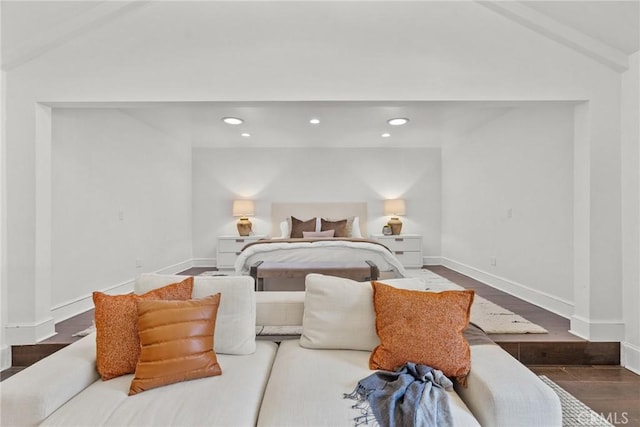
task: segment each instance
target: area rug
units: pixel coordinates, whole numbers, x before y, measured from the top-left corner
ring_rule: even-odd
[[[560,399],[562,409],[563,427],[592,426],[590,427],[603,426],[614,426],[611,423],[576,398],[543,374],[538,377],[553,390],[557,394]]]
[[[471,321],[480,327],[486,332],[490,334],[506,334],[549,333],[546,329],[482,297],[476,295],[471,310]],[[425,269],[406,270],[409,277],[418,278],[424,281],[426,289],[437,291],[448,290],[460,290],[464,288],[435,273]]]

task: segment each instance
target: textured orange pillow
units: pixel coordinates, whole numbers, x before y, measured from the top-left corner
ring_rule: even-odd
[[[381,343],[372,352],[369,362],[370,369],[394,370],[407,362],[426,365],[442,371],[446,376],[455,378],[462,384],[466,384],[466,377],[470,370],[470,347],[463,335],[463,331],[468,325],[471,305],[474,297],[474,290],[430,292],[400,289],[377,282],[372,282],[374,293],[373,299],[376,316],[376,331]]]
[[[138,337],[136,299],[187,300],[191,298],[193,286],[193,277],[189,277],[181,282],[168,285],[148,292],[142,295],[127,294],[123,295],[108,295],[101,292],[93,292],[93,298],[95,309],[96,341],[96,357],[97,369],[103,380],[108,380],[116,377],[134,372],[140,351],[140,343]]]
[[[138,326],[141,345],[141,353],[129,391],[130,396],[153,388],[188,380],[220,375],[222,372],[213,349],[216,318],[220,300],[220,293],[205,298],[186,301],[165,301],[141,300],[137,302],[138,314]]]

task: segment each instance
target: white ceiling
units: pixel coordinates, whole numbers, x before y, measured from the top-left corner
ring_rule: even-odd
[[[145,104],[118,106],[123,112],[162,131],[200,147],[270,146],[287,147],[302,146],[440,147],[443,141],[489,121],[513,108],[526,108],[536,103],[521,104],[465,102],[300,102],[218,102]],[[131,13],[145,14],[145,1],[46,1],[2,0],[2,54],[3,68],[15,68],[44,53],[55,53],[55,48],[73,39],[81,38],[97,28]],[[610,47],[612,52],[624,56],[638,50],[640,39],[640,0],[624,1],[609,0],[605,1],[560,1],[495,2],[518,5],[518,14],[531,20],[542,15],[549,18],[561,28],[569,28]],[[112,34],[112,37],[136,38],[139,45],[153,39],[148,32],[168,30],[172,23],[149,22],[135,34]],[[181,36],[193,39],[202,34],[203,17],[191,16],[195,25]],[[410,117],[411,121],[406,127],[391,127],[386,124],[386,119],[398,116]],[[246,120],[245,124],[234,128],[221,122],[221,118],[230,115],[240,116]],[[337,17],[337,28],[348,28],[346,17]],[[307,122],[313,116],[323,121],[314,127]],[[391,138],[380,138],[382,132],[391,132]],[[251,132],[251,138],[240,137],[241,132]],[[480,7],[482,3],[468,2],[469,7]],[[247,20],[261,18],[249,12]],[[172,8],[180,3],[166,2]],[[181,19],[189,19],[186,10]],[[504,13],[504,19],[510,19],[509,13]]]
[[[627,54],[634,53],[640,49],[640,27],[638,23],[640,16],[640,2],[636,0],[622,1],[577,1],[531,1],[523,2],[527,6],[554,19],[559,22],[585,34]]]
[[[293,102],[215,102],[168,104],[121,108],[123,112],[153,127],[184,141],[188,141],[195,147],[433,147],[440,147],[446,140],[455,138],[515,108],[531,108],[550,103],[534,102],[428,102],[424,101],[404,102],[364,102],[297,101]],[[401,126],[390,126],[386,120],[396,117],[410,118],[409,124]],[[245,122],[240,125],[226,125],[221,119],[229,116],[242,118]],[[318,118],[321,122],[316,125],[308,123],[311,118]],[[381,133],[391,133],[390,137],[382,138]],[[240,135],[244,132],[251,133],[249,138]],[[554,105],[564,104],[555,101]]]

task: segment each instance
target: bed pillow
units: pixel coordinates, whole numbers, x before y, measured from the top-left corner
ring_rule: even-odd
[[[360,227],[360,222],[359,217],[355,216],[352,223],[351,233],[351,237],[356,238],[363,238]]]
[[[169,300],[187,300],[191,298],[193,283],[193,277],[180,276],[177,280],[168,281],[169,285],[148,292],[138,296],[133,294],[117,295],[108,295],[101,292],[93,292],[93,298],[95,309],[94,315],[96,327],[96,367],[103,381],[134,372],[140,350],[140,342],[138,337],[136,300],[148,300],[152,299]]]
[[[285,239],[290,237],[290,232],[289,223],[288,219],[280,222],[279,227],[281,233],[280,237],[281,239]]]
[[[317,231],[312,232],[308,231],[303,231],[303,237],[306,238],[330,238],[334,237],[335,231],[336,230],[327,230],[325,231]]]
[[[217,316],[215,335],[215,353],[220,354],[230,354],[241,355],[254,353],[256,349],[255,336],[256,303],[253,278],[249,276],[195,276],[194,281],[192,298],[201,298],[221,292],[221,303]],[[177,277],[182,276],[153,274],[143,274],[136,281],[134,285],[134,292],[141,293],[169,283]]]
[[[311,232],[316,231],[316,219],[315,217],[311,219],[304,221],[298,219],[292,216],[291,219],[291,231],[290,238],[303,238],[303,231],[309,231]]]
[[[300,345],[307,348],[322,349],[339,349],[372,351],[380,342],[375,330],[375,314],[373,304],[373,291],[370,282],[359,282],[348,279],[318,274],[308,274],[305,280],[305,295],[303,321],[303,329],[300,341]],[[408,279],[396,285],[410,289],[424,289],[424,282]]]
[[[220,301],[220,293],[202,299],[182,301],[147,301],[141,300],[137,302],[137,319],[141,350],[128,395],[132,395],[161,386],[194,379],[220,375],[222,371],[213,348],[217,313]]]
[[[362,232],[360,226],[360,218],[357,216],[347,218],[347,237],[359,238],[363,238]],[[291,234],[291,216],[285,220],[279,223],[280,234],[279,238],[283,239],[290,238]],[[321,227],[316,223],[316,232]]]
[[[376,317],[375,326],[381,343],[372,352],[369,362],[369,368],[393,371],[407,362],[426,365],[442,371],[446,376],[455,378],[459,382],[464,385],[471,366],[469,345],[462,333],[469,323],[470,310],[474,297],[474,290],[429,292],[398,289],[382,283],[372,282],[373,292],[373,301]]]
[[[334,230],[335,232],[334,237],[348,237],[347,230],[347,219],[340,220],[336,221],[330,221],[323,218],[321,220],[321,231]]]

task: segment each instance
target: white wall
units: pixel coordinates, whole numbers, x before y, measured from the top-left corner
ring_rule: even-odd
[[[367,202],[369,219],[367,229],[369,233],[379,233],[389,217],[383,217],[382,206],[384,198],[406,198],[407,214],[403,219],[403,232],[424,235],[424,257],[440,255],[440,175],[440,148],[402,148],[389,150],[384,148],[297,148],[229,149],[195,148],[193,152],[193,214],[194,258],[215,259],[216,236],[236,233],[236,218],[231,217],[231,201],[237,197],[249,197],[256,201],[257,216],[252,219],[254,233],[270,234],[271,202]]]
[[[446,263],[454,267],[549,308],[568,317],[572,314],[573,285],[572,279],[573,175],[573,105],[560,105],[513,109],[443,147],[443,212],[442,253]],[[495,257],[496,265],[492,265],[491,257]]]
[[[640,312],[638,305],[640,298],[640,133],[638,117],[640,117],[639,97],[640,91],[640,76],[639,53],[637,52],[629,57],[630,69],[623,74],[622,84],[622,203],[623,269],[623,308],[626,327],[624,341],[622,345],[622,364],[640,374]]]
[[[573,287],[586,297],[576,301],[585,337],[618,338],[622,325],[618,322],[622,307],[621,274],[620,137],[620,74],[579,53],[472,2],[151,2],[146,6],[58,45],[9,72],[6,77],[7,235],[6,266],[9,305],[8,324],[18,331],[33,330],[51,314],[49,308],[33,302],[51,289],[37,279],[37,255],[46,244],[46,224],[35,219],[43,215],[35,177],[46,170],[47,153],[36,144],[36,107],[38,102],[210,101],[351,100],[572,100],[587,100],[589,111],[582,124],[588,131],[582,145],[594,156],[582,158],[581,166],[589,173],[577,184],[589,198],[586,210],[574,210],[574,222],[582,224],[586,237],[577,249],[584,255],[575,265],[574,275],[585,279]]]
[[[115,109],[55,109],[53,115],[52,170],[52,291],[51,306],[56,318],[74,311],[92,307],[91,292],[95,290],[108,290],[135,277],[141,272],[153,271],[191,259],[191,144],[175,140]]]

